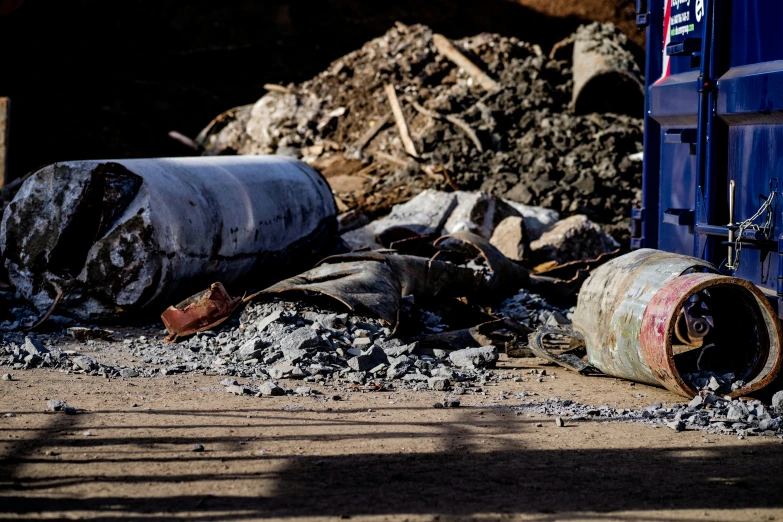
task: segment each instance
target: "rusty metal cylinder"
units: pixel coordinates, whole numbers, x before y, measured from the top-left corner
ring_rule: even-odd
[[[770,383],[780,370],[783,335],[777,315],[762,292],[749,282],[717,274],[713,266],[699,259],[648,249],[641,249],[611,261],[595,271],[582,287],[573,319],[574,330],[584,337],[590,364],[609,375],[647,384],[664,387],[677,394],[691,396],[698,393],[681,375],[696,371],[718,369],[735,373],[744,384],[731,392],[732,396],[746,395]],[[686,308],[701,296],[709,302],[709,324],[698,318],[692,321],[695,328],[711,328],[709,336],[696,342],[682,332]],[[707,347],[711,350],[707,359],[713,367],[703,367],[702,356]]]
[[[219,280],[227,286],[244,283],[249,277],[278,280],[292,270],[305,269],[330,252],[336,242],[336,206],[329,186],[319,173],[300,161],[280,156],[237,156],[63,162],[44,168],[27,180],[5,211],[0,232],[0,247],[9,276],[16,289],[42,311],[50,307],[60,291],[62,295],[57,312],[86,320],[116,318],[135,311],[159,314],[166,306]]]

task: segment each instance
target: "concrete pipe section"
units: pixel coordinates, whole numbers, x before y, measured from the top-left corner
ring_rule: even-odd
[[[258,280],[274,281],[308,267],[331,251],[336,243],[336,206],[329,186],[319,173],[300,161],[278,156],[244,156],[62,162],[46,167],[27,180],[5,211],[0,229],[0,246],[11,281],[19,292],[41,310],[47,309],[62,295],[56,312],[86,320],[117,318],[131,311],[159,314],[166,306],[218,281],[228,286],[247,280],[251,275]]]
[[[585,114],[595,112],[610,112],[640,116],[644,103],[644,84],[641,72],[632,55],[617,38],[623,36],[605,32],[605,27],[599,24],[593,24],[579,28],[573,38],[573,57],[572,61],[573,89],[571,106],[576,114]]]
[[[584,337],[590,363],[606,374],[656,386],[662,386],[679,395],[694,396],[698,391],[684,376],[701,372],[733,375],[735,384],[728,395],[735,397],[749,394],[769,384],[780,370],[783,333],[775,311],[761,291],[748,281],[718,274],[713,266],[699,259],[643,248],[614,260],[596,270],[582,287],[573,321],[574,330]]]

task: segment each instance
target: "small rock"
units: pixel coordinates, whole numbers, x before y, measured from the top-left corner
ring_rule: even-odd
[[[124,369],[120,369],[119,373],[121,378],[131,378],[138,377],[139,374],[137,370],[130,368],[122,368]]]
[[[499,358],[497,349],[493,346],[485,346],[478,348],[471,348],[453,351],[449,355],[449,359],[457,368],[471,369],[487,367],[493,367],[495,363]]]
[[[667,421],[666,426],[672,429],[677,432],[679,432],[684,431],[685,427],[685,423],[681,420],[673,420],[675,421],[668,422]]]
[[[281,311],[278,310],[273,312],[264,318],[260,320],[256,324],[256,329],[258,333],[263,332],[269,325],[278,320],[281,316]]]
[[[205,449],[203,445],[199,444],[194,444],[192,447],[191,451],[194,452],[203,452]]]
[[[700,395],[696,395],[689,403],[688,405],[689,409],[695,410],[699,409],[703,406],[704,400]]]
[[[428,385],[431,390],[438,391],[447,391],[450,387],[450,382],[447,378],[443,377],[433,377],[428,379]]]
[[[455,408],[460,406],[461,405],[461,401],[459,399],[450,397],[445,399],[444,400],[444,406],[447,408]]]
[[[318,346],[322,341],[320,337],[312,328],[306,327],[302,327],[295,330],[281,339],[279,343],[285,359],[290,363],[298,362],[305,354],[307,348],[313,348]]]
[[[527,231],[524,218],[519,216],[510,216],[501,221],[495,229],[490,239],[490,243],[501,251],[504,255],[510,259],[518,261],[523,260],[528,246],[528,242]]]
[[[561,264],[571,261],[595,259],[602,254],[616,250],[619,246],[616,241],[596,224],[592,222],[584,215],[574,215],[556,223],[538,239],[530,243],[530,248],[536,262],[554,261]]]
[[[238,385],[238,381],[236,379],[230,378],[226,378],[222,380],[221,379],[220,384],[227,387],[230,386],[234,386]]]
[[[231,393],[235,395],[242,395],[249,394],[250,390],[244,386],[234,385],[230,385],[225,388],[225,392]]]
[[[47,406],[50,411],[64,411],[67,405],[66,401],[61,400],[57,399],[52,399],[47,402]]]
[[[444,404],[439,402],[433,405],[433,407],[437,409],[441,409],[444,408]]]
[[[41,357],[50,352],[38,341],[30,337],[25,337],[24,350],[29,354],[36,355]]]
[[[75,369],[79,369],[88,372],[96,368],[97,367],[97,363],[88,357],[82,356],[72,358],[72,362]]]
[[[285,391],[275,383],[271,381],[267,381],[259,386],[259,394],[262,396],[281,396],[285,395]]]
[[[556,417],[555,422],[556,426],[559,427],[564,427],[565,425],[565,424],[564,420],[560,417]]]
[[[264,344],[262,340],[258,337],[254,337],[240,346],[238,353],[244,361],[253,358],[258,358],[263,350]]]
[[[295,394],[300,395],[308,395],[312,392],[312,388],[307,386],[303,386],[295,389]]]
[[[12,374],[8,373],[2,375],[2,380],[7,381],[12,381],[13,379],[13,378]]]
[[[771,403],[772,408],[775,412],[779,414],[783,414],[783,390],[774,394],[772,398]]]

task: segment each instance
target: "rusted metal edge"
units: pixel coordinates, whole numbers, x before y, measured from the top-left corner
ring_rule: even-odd
[[[756,378],[745,386],[729,393],[730,398],[747,395],[766,386],[774,380],[780,371],[783,360],[781,345],[783,338],[783,329],[775,311],[761,291],[753,284],[743,279],[707,273],[695,273],[683,275],[672,280],[652,297],[643,314],[640,338],[642,355],[658,381],[667,389],[677,394],[692,397],[698,392],[685,383],[676,367],[674,360],[673,347],[674,330],[680,311],[688,298],[704,289],[721,285],[732,285],[741,287],[746,290],[753,296],[761,314],[765,329],[761,332],[767,336],[768,351],[759,359],[764,360],[762,367],[754,369],[761,378]]]
[[[212,284],[210,288],[195,295],[169,308],[160,315],[169,333],[164,342],[173,342],[180,338],[213,328],[227,320],[243,301],[243,298],[231,298],[221,283],[217,282]]]

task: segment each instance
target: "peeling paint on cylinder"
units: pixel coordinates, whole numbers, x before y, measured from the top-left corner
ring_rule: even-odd
[[[690,270],[715,271],[711,264],[699,259],[648,249],[641,249],[615,259],[598,268],[584,284],[580,292],[573,320],[574,329],[585,338],[589,362],[606,374],[656,386],[660,383],[642,356],[639,343],[643,313],[654,293],[668,282]]]
[[[697,393],[684,382],[675,364],[673,352],[674,326],[687,299],[703,290],[726,286],[750,304],[752,318],[758,326],[759,344],[740,348],[755,350],[755,363],[749,373],[751,380],[743,387],[732,392],[731,396],[745,395],[763,387],[776,377],[781,367],[783,334],[775,312],[762,292],[748,281],[717,274],[713,266],[700,259],[648,249],[642,249],[613,260],[596,270],[582,287],[573,321],[574,330],[584,336],[589,362],[605,374],[657,386],[662,386],[679,395],[692,396]],[[728,306],[740,306],[728,302]]]

